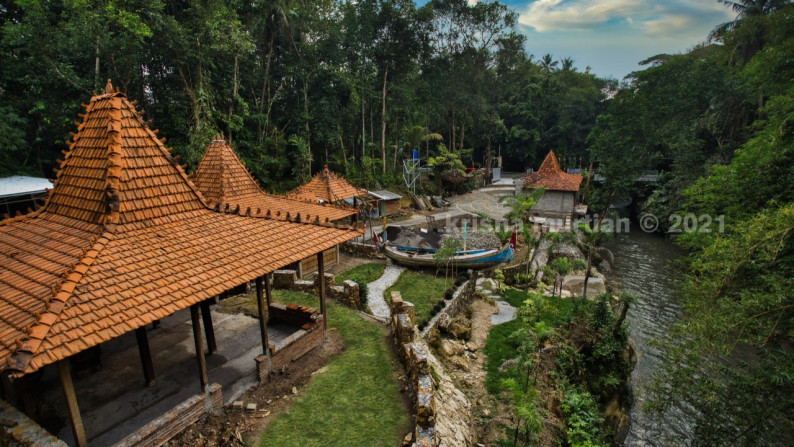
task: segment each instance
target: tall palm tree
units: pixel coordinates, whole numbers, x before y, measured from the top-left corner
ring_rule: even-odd
[[[541,58],[540,63],[541,67],[544,72],[549,73],[555,70],[559,63],[558,61],[554,61],[552,55],[549,53],[547,53]]]
[[[791,0],[743,0],[739,1],[723,0],[716,0],[720,3],[728,5],[737,14],[734,20],[722,24],[716,27],[709,35],[709,41],[722,41],[728,32],[733,31],[742,24],[745,19],[750,19],[772,13],[792,3]],[[736,47],[737,50],[741,51],[744,61],[748,61],[751,57],[763,48],[764,44],[763,40],[765,29],[759,28],[738,41]]]

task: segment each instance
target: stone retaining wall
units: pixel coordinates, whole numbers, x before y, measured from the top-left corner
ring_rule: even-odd
[[[326,273],[325,278],[326,293],[328,297],[336,300],[358,311],[361,307],[360,292],[360,288],[358,284],[351,280],[346,280],[340,285],[335,285],[334,275]],[[272,287],[278,289],[286,289],[311,294],[317,294],[319,289],[319,275],[316,275],[314,281],[298,279],[297,271],[293,270],[276,270],[273,274]]]
[[[340,244],[340,251],[359,257],[373,259],[382,257],[379,252],[376,246],[370,242],[364,243],[349,241]]]
[[[470,306],[476,294],[476,281],[479,274],[477,271],[469,270],[471,276],[469,280],[460,285],[453,295],[452,299],[446,302],[445,307],[428,322],[421,332],[421,336],[424,337],[434,328],[438,325],[438,323],[444,314],[448,315],[451,318],[455,316],[466,307]]]
[[[399,292],[392,291],[390,307],[392,331],[400,360],[407,372],[413,393],[415,427],[412,436],[412,447],[467,447],[472,445],[474,437],[470,403],[462,392],[456,388],[440,363],[433,355],[424,341],[418,336],[414,323],[414,307],[412,303],[403,301]]]
[[[6,432],[5,436],[0,436],[0,445],[17,445],[41,447],[67,447],[66,443],[51,434],[23,413],[4,400],[0,400],[0,419],[6,422],[2,428]]]
[[[221,386],[217,384],[208,385],[206,394],[198,394],[193,396],[159,417],[139,429],[118,443],[113,447],[143,447],[150,446],[155,447],[161,445],[196,421],[206,413],[215,412],[221,409],[223,405]]]

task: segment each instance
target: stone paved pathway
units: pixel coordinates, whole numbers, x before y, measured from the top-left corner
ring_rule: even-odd
[[[385,268],[381,277],[374,281],[368,284],[368,293],[367,302],[371,312],[374,316],[388,319],[390,315],[389,307],[385,299],[384,294],[385,290],[392,286],[397,280],[404,269],[403,267],[389,264]]]
[[[498,313],[491,316],[490,319],[492,325],[504,323],[516,319],[516,308],[505,301],[502,298],[499,294],[493,291],[497,289],[496,284],[491,278],[481,278],[477,280],[477,291],[494,300],[498,308]]]

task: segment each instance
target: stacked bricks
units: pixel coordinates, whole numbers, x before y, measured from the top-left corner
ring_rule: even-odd
[[[433,381],[428,363],[428,354],[426,346],[421,341],[414,341],[416,332],[414,325],[414,307],[412,303],[403,301],[400,292],[392,290],[390,308],[392,317],[391,321],[394,339],[400,354],[400,359],[404,365],[410,378],[414,393],[414,408],[416,425],[414,433],[414,446],[419,447],[429,447],[433,446],[435,418],[435,385]]]
[[[255,358],[258,378],[261,384],[266,382],[271,371],[278,371],[286,365],[298,359],[324,342],[322,326],[322,316],[316,309],[292,304],[272,303],[268,310],[271,321],[281,321],[292,326],[300,327],[303,331],[295,332],[280,342],[278,347],[273,344],[269,345],[270,356],[260,355]]]
[[[223,405],[221,386],[217,384],[212,384],[207,387],[206,393],[193,396],[159,417],[145,425],[118,443],[113,447],[136,447],[157,446],[161,445],[183,430],[188,426],[196,422],[200,417],[209,412],[214,413],[220,410]]]

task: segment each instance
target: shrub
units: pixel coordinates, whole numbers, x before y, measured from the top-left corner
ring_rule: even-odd
[[[563,276],[567,274],[571,269],[567,259],[565,258],[555,258],[549,265],[550,268],[557,273]]]
[[[451,300],[453,297],[454,293],[456,289],[454,287],[450,287],[450,288],[446,290],[444,295],[444,299],[449,300]]]
[[[585,270],[587,266],[587,264],[584,260],[576,258],[577,259],[573,259],[570,263],[570,270]]]
[[[368,287],[367,283],[363,281],[359,281],[359,278],[352,279],[359,285],[359,296],[361,309],[366,309],[368,301]]]

